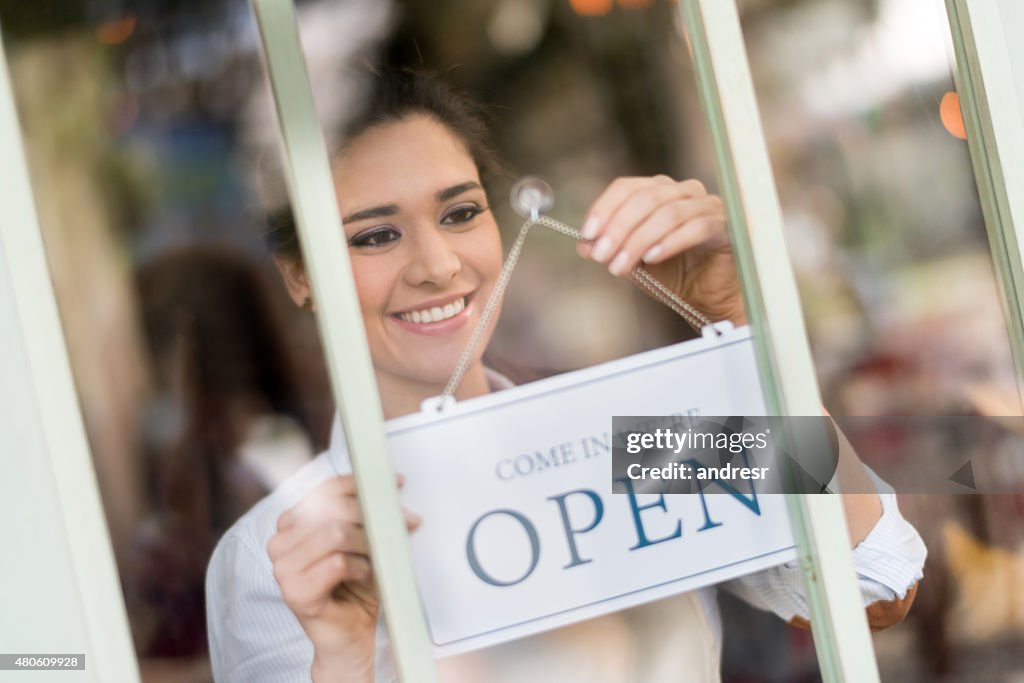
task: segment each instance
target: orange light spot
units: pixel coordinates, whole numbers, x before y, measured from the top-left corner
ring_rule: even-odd
[[[95,30],[96,36],[99,42],[106,45],[116,45],[122,43],[130,37],[136,28],[136,18],[133,16],[127,16],[120,19],[105,22],[99,25]]]
[[[570,0],[570,4],[575,12],[581,16],[602,16],[607,14],[611,9],[614,0]]]
[[[950,134],[959,139],[966,140],[967,136],[960,106],[958,94],[950,90],[944,94],[940,102],[940,118],[944,127]]]

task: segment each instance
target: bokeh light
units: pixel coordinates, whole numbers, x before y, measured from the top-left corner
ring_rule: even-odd
[[[943,125],[950,134],[959,139],[966,140],[967,136],[960,106],[958,94],[950,90],[944,94],[940,102],[940,117]]]
[[[118,45],[124,42],[133,34],[136,27],[137,21],[134,16],[126,16],[119,19],[108,21],[97,26],[96,31],[96,36],[99,42],[106,45]]]

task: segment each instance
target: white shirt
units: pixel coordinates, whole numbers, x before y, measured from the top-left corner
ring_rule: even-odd
[[[325,479],[352,472],[340,421],[336,418],[329,449],[307,464],[243,516],[220,540],[210,561],[206,581],[207,618],[212,669],[217,683],[309,682],[314,648],[281,595],[266,548],[271,537],[276,533],[277,518]],[[916,530],[900,514],[893,490],[868,469],[882,502],[883,514],[866,538],[853,551],[854,566],[858,576],[864,604],[905,597],[908,590],[920,579],[927,550]],[[713,661],[717,667],[722,634],[715,592],[718,587],[728,590],[756,607],[774,612],[786,621],[796,616],[810,619],[797,561],[793,561],[695,592],[712,637]],[[378,621],[376,647],[376,681],[396,681],[384,619]],[[491,372],[492,390],[511,386],[507,379]],[[593,673],[579,678],[593,680]]]

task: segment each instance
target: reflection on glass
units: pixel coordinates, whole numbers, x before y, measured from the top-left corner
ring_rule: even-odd
[[[144,681],[210,681],[204,591],[205,569],[215,543],[237,518],[302,464],[326,441],[331,408],[312,318],[287,306],[258,239],[263,222],[246,169],[252,162],[244,156],[246,103],[262,77],[245,3],[206,3],[202,13],[147,2],[121,14],[100,3],[65,4],[60,11],[4,1],[0,14],[50,266]]]
[[[850,415],[975,415],[977,420],[1021,413],[1008,341],[952,75],[955,66],[944,2],[887,0],[872,3],[808,0],[779,7],[767,3],[743,2],[745,36],[785,218],[789,250],[797,275],[825,403],[834,413]],[[1018,564],[1022,523],[1017,495],[901,495],[904,515],[921,530],[931,553],[915,606],[905,624],[875,636],[882,680],[999,680],[1021,670],[1021,658],[999,653],[1020,652],[1021,623],[1010,615],[1019,603],[1017,589],[1006,589],[999,578]],[[1017,489],[1024,481],[1019,472],[1005,469],[1005,458],[972,457],[977,445],[953,443],[939,431],[922,430],[904,434],[874,430],[861,453],[883,453],[889,459],[873,463],[880,469],[899,467],[913,477],[915,464],[942,450],[961,453],[947,474],[969,461]],[[745,652],[725,652],[738,677],[750,674]],[[775,672],[767,680],[797,680]],[[994,421],[985,432],[1003,429]]]
[[[326,447],[333,412],[314,324],[315,303],[288,274],[287,261],[299,251],[280,228],[288,221],[272,112],[247,3],[219,0],[198,5],[142,2],[126,13],[92,1],[55,15],[28,3],[0,3],[55,286],[146,680],[210,680],[201,582],[215,542],[252,503]],[[751,56],[828,404],[835,411],[951,411],[965,399],[956,389],[983,381],[973,399],[981,411],[1010,368],[964,145],[945,131],[957,131],[941,6],[928,14],[891,0],[871,4],[806,0],[790,3],[743,2]],[[558,1],[332,2],[301,2],[302,36],[328,143],[337,152],[344,122],[367,92],[348,66],[364,61],[441,69],[449,81],[485,102],[505,168],[544,175],[559,192],[553,215],[579,226],[592,200],[618,175],[694,177],[715,188],[686,48],[671,3]],[[676,680],[682,675],[717,676],[718,632],[725,632],[724,680],[813,681],[817,674],[809,633],[724,596],[721,627],[713,593],[677,597],[443,663],[447,677],[469,680]],[[665,345],[691,335],[685,323],[627,283],[575,255],[563,237],[538,231],[515,275],[486,361],[518,383]],[[954,665],[961,648],[936,626],[955,586],[985,586],[981,566],[1014,566],[1005,549],[1014,532],[990,523],[1016,509],[1004,500],[981,499],[948,530],[949,570],[931,568],[923,618],[878,638],[879,655],[887,673]],[[502,200],[515,173],[496,173],[490,195],[448,205],[452,224],[487,206],[496,225],[521,224]],[[350,214],[375,207],[342,205],[354,250],[385,247],[397,232],[382,213],[364,224]],[[1010,629],[982,630],[1001,621],[972,613],[968,598],[961,637],[990,644]],[[936,655],[927,661],[901,656],[913,630]],[[278,259],[284,256],[284,285],[259,238],[268,228]],[[959,501],[927,503],[929,513],[955,514]],[[909,517],[924,524],[923,504],[904,500]],[[446,302],[428,314],[452,317],[462,302]],[[398,311],[421,325],[424,313],[402,304]],[[932,529],[929,546],[940,548],[940,529]]]

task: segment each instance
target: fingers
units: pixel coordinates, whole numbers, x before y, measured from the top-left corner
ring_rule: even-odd
[[[354,524],[335,520],[316,528],[286,549],[275,548],[276,554],[272,552],[271,557],[274,562],[275,570],[285,574],[290,574],[303,571],[327,555],[337,552],[367,556],[369,552],[365,532],[362,527]]]
[[[355,501],[356,489],[354,477],[348,475],[330,478],[324,481],[303,497],[301,501],[281,515],[278,520],[278,531],[284,530],[300,523],[323,516],[337,501],[350,498]],[[361,521],[361,518],[348,521]]]
[[[699,246],[724,244],[728,243],[725,219],[717,217],[703,216],[692,220],[679,229],[670,232],[646,253],[643,262],[652,265],[657,264],[677,256],[687,250]]]
[[[688,240],[668,237],[677,231],[684,230],[687,224],[704,216],[716,216],[722,214],[721,202],[717,196],[708,195],[703,185],[697,179],[677,182],[666,176],[656,176],[652,178],[621,178],[614,181],[594,203],[588,212],[583,231],[584,237],[594,241],[593,246],[578,246],[579,253],[599,263],[607,263],[612,274],[620,275],[628,272],[642,260],[654,262],[676,255],[680,251],[671,249],[680,244],[688,244]],[[689,230],[695,235],[705,234],[706,226],[697,230]]]
[[[346,476],[325,480],[279,518],[278,531],[268,542],[267,551],[273,565],[273,573],[287,603],[298,615],[315,616],[327,603],[336,588],[346,583],[369,582],[372,578],[368,543],[352,477]],[[419,516],[403,508],[407,529],[412,530],[420,525]]]
[[[362,534],[363,519],[352,476],[331,478],[315,488],[298,503],[279,517],[278,531],[269,541],[267,550],[271,560],[275,561],[296,551],[303,544],[311,542],[315,538],[323,539],[339,530],[354,527]],[[402,508],[408,531],[416,529],[421,524],[421,518],[413,512]],[[399,477],[399,487],[404,483],[404,479]]]
[[[615,275],[629,272],[642,261],[646,263],[656,263],[675,256],[689,248],[702,244],[713,236],[714,220],[709,218],[721,204],[716,197],[709,196],[702,198],[663,204],[626,235],[608,269]],[[722,226],[724,231],[724,221],[720,221]]]
[[[662,205],[680,197],[680,188],[674,183],[666,183],[656,179],[625,179],[613,183],[598,199],[588,214],[583,233],[586,238],[594,240],[594,247],[591,258],[599,263],[606,263],[616,254],[629,231]]]
[[[364,526],[335,518],[322,520],[319,525],[306,529],[290,529],[274,535],[268,543],[268,554],[273,562],[278,563],[288,569],[300,570],[319,557],[330,552],[339,551],[367,555],[369,551]],[[422,523],[419,515],[403,508],[406,526],[409,531],[415,530]]]
[[[372,577],[372,567],[367,557],[336,552],[322,557],[303,571],[286,575],[275,572],[284,600],[296,613],[304,616],[315,614],[339,584],[347,582],[368,582]]]
[[[342,493],[343,487],[321,485],[308,494],[297,504],[281,515],[278,520],[278,531],[286,531],[292,528],[315,525],[323,519],[338,519],[362,525],[362,514],[355,493]]]
[[[674,180],[664,175],[650,177],[621,177],[614,180],[594,202],[586,214],[582,230],[584,239],[593,240],[597,239],[612,216],[629,197],[638,191],[655,187],[670,187],[677,184]]]
[[[280,516],[278,520],[278,530],[282,531],[298,524],[316,520],[330,515],[334,506],[343,501],[344,520],[361,523],[362,519],[356,498],[357,490],[354,477],[350,475],[329,478],[317,486],[298,503]],[[400,489],[404,484],[404,475],[396,474],[396,482]]]

